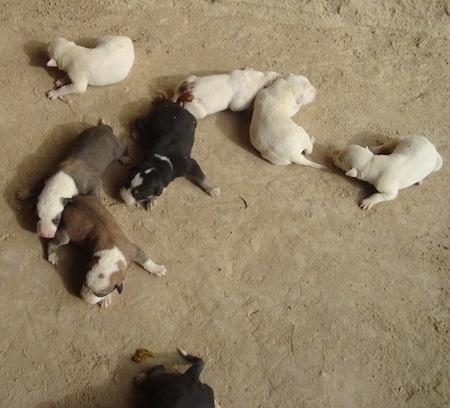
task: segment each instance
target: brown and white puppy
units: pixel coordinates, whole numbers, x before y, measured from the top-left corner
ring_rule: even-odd
[[[185,373],[166,373],[164,365],[159,365],[152,368],[135,376],[135,384],[140,389],[145,400],[141,406],[156,408],[221,408],[214,398],[214,393],[211,387],[207,384],[201,382],[199,378],[205,363],[200,357],[194,356],[181,349],[177,349],[183,358],[193,364]]]
[[[362,209],[369,209],[378,203],[395,199],[398,194],[398,190],[408,187],[414,184],[420,184],[425,177],[432,173],[437,171],[442,167],[443,161],[433,144],[424,137],[416,135],[409,135],[394,139],[382,145],[368,148],[356,145],[350,145],[344,148],[333,150],[332,157],[334,164],[348,176],[362,180],[374,185],[378,192],[364,199],[359,203]]]
[[[177,103],[184,107],[197,119],[201,119],[208,115],[224,110],[229,109],[235,112],[239,111],[243,111],[249,108],[259,90],[270,85],[281,74],[271,71],[263,72],[250,69],[244,69],[242,70],[235,70],[228,73],[199,77],[192,75],[185,79],[177,88],[172,101]]]
[[[250,140],[252,144],[260,153],[262,157],[275,165],[286,165],[293,163],[324,169],[325,166],[315,163],[307,159],[303,154],[311,155],[315,139],[309,137],[305,130],[294,122],[291,117],[296,114],[301,106],[312,102],[316,95],[316,90],[305,76],[291,74],[276,80],[271,86],[260,91],[255,98],[250,126]]]
[[[48,98],[52,99],[72,93],[84,93],[88,85],[101,86],[117,83],[125,78],[131,70],[134,60],[134,49],[133,44],[130,38],[123,36],[105,36],[98,38],[96,48],[87,48],[77,45],[73,42],[59,37],[49,42],[48,47],[48,52],[50,59],[46,66],[55,67],[66,72],[66,76],[55,81],[55,86],[59,89],[47,91]]]
[[[114,160],[118,160],[127,165],[130,160],[125,142],[118,139],[110,126],[102,124],[85,130],[77,136],[74,146],[64,161],[60,163],[56,171],[48,179],[39,181],[33,188],[21,190],[16,193],[17,199],[25,199],[31,196],[40,194],[37,200],[37,212],[39,220],[37,224],[37,232],[41,237],[50,238],[54,236],[60,220],[66,201],[74,196],[86,194],[100,195],[100,177]]]
[[[146,255],[144,251],[128,239],[109,211],[105,208],[97,196],[79,196],[72,199],[66,206],[63,212],[61,223],[53,239],[49,241],[47,249],[47,260],[55,265],[58,259],[56,253],[57,249],[71,241],[87,251],[91,256],[84,284],[81,290],[81,296],[87,303],[94,304],[98,303],[104,309],[111,304],[111,294],[115,289],[121,294],[123,287],[123,282],[127,269],[133,260],[155,276],[162,276],[166,274],[166,268],[154,262]]]

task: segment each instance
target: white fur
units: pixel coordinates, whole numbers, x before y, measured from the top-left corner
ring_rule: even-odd
[[[85,282],[81,290],[81,296],[87,303],[94,304],[98,303],[105,298],[100,298],[93,294],[97,292],[110,288],[110,278],[113,273],[118,271],[119,267],[119,262],[122,262],[126,268],[127,264],[124,254],[115,246],[110,249],[101,250],[95,253],[94,256],[99,258],[97,262],[92,269],[87,272]],[[102,307],[107,307],[111,302],[110,298],[107,305],[102,304]],[[101,273],[104,278],[99,278]]]
[[[166,162],[170,165],[172,172],[173,170],[173,165],[171,161],[168,157],[157,154],[155,154],[155,158],[156,157],[161,160]]]
[[[46,181],[45,185],[37,201],[37,212],[39,219],[37,226],[37,232],[41,237],[48,238],[53,238],[57,230],[57,226],[53,224],[52,220],[61,215],[64,208],[62,199],[67,198],[72,198],[78,194],[78,190],[74,181],[69,175],[62,171],[60,171]]]
[[[123,36],[105,36],[98,38],[96,48],[85,48],[63,38],[57,38],[49,42],[48,47],[48,51],[50,58],[47,65],[53,67],[57,67],[61,70],[66,72],[67,76],[55,82],[56,87],[60,89],[48,91],[47,96],[51,99],[71,93],[84,93],[88,85],[100,86],[117,83],[125,78],[131,70],[134,60],[134,49],[133,44],[130,38]]]
[[[142,185],[143,181],[143,178],[140,173],[137,173],[132,180],[130,184],[131,187],[134,188],[138,187],[138,186]],[[148,174],[154,169],[152,168],[145,170],[145,174]]]
[[[167,271],[166,267],[163,265],[158,264],[153,261],[154,260],[149,259],[144,263],[143,262],[142,267],[146,270],[155,275],[159,277],[166,275]]]
[[[130,186],[129,188],[123,187],[122,187],[120,191],[120,195],[124,202],[128,205],[132,205],[138,203],[132,194],[132,189],[138,187],[142,184],[143,180],[143,178],[140,173],[137,173],[131,181]],[[153,169],[153,168],[146,170],[145,173],[146,174],[150,173]]]
[[[441,168],[443,162],[434,145],[422,136],[410,135],[394,139],[381,146],[370,148],[355,145],[351,145],[341,149],[336,149],[331,153],[335,166],[345,171],[347,176],[354,177],[374,185],[378,192],[359,202],[362,209],[369,209],[378,203],[395,199],[399,190],[421,182],[425,177]]]
[[[305,76],[291,74],[285,77],[277,79],[271,86],[260,91],[255,99],[250,127],[250,140],[253,146],[260,152],[262,157],[275,165],[284,165],[295,163],[320,168],[326,167],[313,162],[303,156],[303,153],[311,154],[315,140],[308,135],[305,130],[294,122],[291,117],[296,114],[301,106],[311,102],[315,99],[316,91]]]
[[[228,109],[236,112],[245,110],[249,108],[259,90],[271,84],[280,74],[271,71],[263,72],[250,69],[243,70],[234,70],[229,73],[199,77],[193,75],[187,78],[177,87],[173,101],[176,103],[180,95],[180,89],[187,86],[190,90],[193,100],[185,103],[184,106],[192,115],[199,119],[211,114]]]
[[[137,202],[135,198],[133,197],[132,193],[131,188],[122,187],[120,191],[120,195],[122,199],[126,205],[130,205],[137,204]]]

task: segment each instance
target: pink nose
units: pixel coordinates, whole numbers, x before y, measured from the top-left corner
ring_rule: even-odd
[[[44,229],[39,221],[37,227],[37,232],[40,237],[47,238],[52,238],[55,236],[56,230],[55,228],[48,228],[50,227],[45,228]]]

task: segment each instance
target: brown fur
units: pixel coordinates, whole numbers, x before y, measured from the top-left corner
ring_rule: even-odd
[[[70,238],[70,240],[92,254],[104,249],[108,249],[116,246],[123,254],[127,261],[127,265],[119,269],[125,269],[133,261],[137,254],[138,250],[137,246],[130,241],[109,211],[104,207],[99,198],[92,196],[78,196],[73,199],[73,202],[66,206],[62,216],[62,226],[65,230]]]

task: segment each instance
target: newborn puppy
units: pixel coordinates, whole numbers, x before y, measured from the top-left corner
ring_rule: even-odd
[[[114,160],[119,160],[124,164],[129,164],[130,159],[128,155],[126,143],[118,139],[110,126],[102,124],[87,129],[77,136],[74,146],[65,160],[60,164],[55,172],[46,181],[42,180],[30,189],[19,190],[16,194],[17,199],[24,199],[39,194],[37,201],[37,213],[39,220],[37,224],[37,233],[44,238],[53,238],[60,221],[62,212],[67,201],[74,196],[86,194],[100,195],[100,177]]]
[[[249,108],[259,90],[270,85],[280,74],[270,71],[265,72],[255,71],[251,69],[245,69],[243,70],[234,70],[229,73],[199,77],[193,75],[184,80],[177,88],[172,101],[176,102],[185,108],[198,119],[217,112],[229,109],[235,112],[245,110]]]
[[[308,155],[312,153],[315,139],[309,137],[305,130],[294,122],[291,117],[297,113],[300,107],[313,101],[316,95],[316,90],[305,76],[291,74],[285,77],[277,79],[271,86],[261,90],[255,98],[250,126],[250,140],[253,146],[260,152],[262,157],[275,165],[286,165],[292,163],[310,166],[321,169],[326,167],[313,162],[304,157],[303,153]]]
[[[48,47],[48,52],[50,59],[46,65],[50,67],[57,67],[68,74],[64,77],[54,82],[58,89],[47,91],[48,98],[52,99],[72,93],[84,93],[89,85],[99,86],[117,83],[125,78],[130,71],[134,61],[134,51],[133,44],[130,38],[123,36],[105,36],[98,38],[96,48],[85,48],[63,38],[57,38],[49,42]]]
[[[410,135],[394,139],[380,146],[368,148],[356,145],[351,145],[341,149],[337,149],[332,152],[333,163],[348,176],[363,180],[373,185],[379,191],[360,202],[361,209],[369,209],[378,203],[395,199],[399,190],[415,184],[420,184],[425,177],[441,168],[443,161],[433,144],[422,136]]]
[[[104,309],[111,304],[111,293],[117,289],[118,293],[122,292],[125,275],[127,269],[133,260],[140,264],[144,269],[157,276],[166,275],[166,269],[163,265],[159,265],[154,262],[145,254],[143,250],[129,240],[108,210],[102,204],[99,198],[95,196],[79,196],[72,199],[66,206],[63,212],[61,223],[53,239],[48,242],[47,251],[47,260],[56,266],[57,260],[56,250],[71,241],[87,251],[91,256],[87,274],[81,292],[81,296],[87,303],[94,304],[98,303]]]
[[[155,100],[155,107],[150,114],[137,120],[136,127],[139,133],[144,135],[151,144],[142,163],[130,169],[129,175],[124,187],[120,190],[120,195],[127,205],[145,202],[148,209],[156,205],[156,200],[170,182],[178,177],[187,176],[192,177],[206,193],[212,196],[220,195],[220,189],[207,179],[197,162],[190,157],[194,139],[195,130],[197,123],[196,119],[186,110],[177,104],[167,99],[160,98]]]
[[[178,349],[180,353],[185,359],[194,364],[183,374],[166,373],[163,365],[156,366],[145,372],[136,375],[135,380],[135,384],[145,393],[146,401],[146,407],[159,408],[220,408],[214,399],[214,393],[210,386],[201,382],[199,378],[204,366],[204,362],[201,358],[193,356],[183,350]]]

